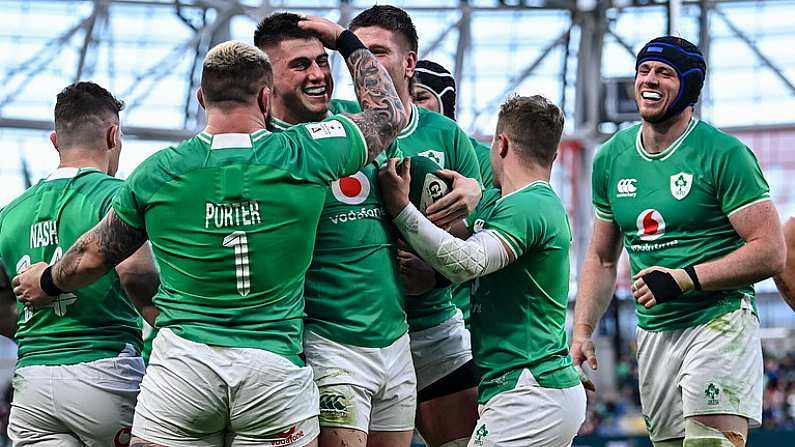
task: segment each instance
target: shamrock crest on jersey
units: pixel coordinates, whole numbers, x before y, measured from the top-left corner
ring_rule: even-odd
[[[670,177],[670,187],[671,193],[675,199],[680,200],[684,199],[690,191],[692,183],[693,175],[682,172],[678,172],[680,173],[675,174]]]

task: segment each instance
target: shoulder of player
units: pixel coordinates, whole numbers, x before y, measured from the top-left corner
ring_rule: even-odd
[[[716,155],[721,155],[732,156],[739,151],[745,151],[750,149],[740,139],[717,128],[703,121],[700,120],[693,131],[693,135],[699,143],[707,146],[711,154]]]
[[[519,209],[524,214],[529,216],[540,215],[544,215],[554,208],[559,208],[565,212],[565,210],[560,199],[547,182],[541,181],[537,181],[531,183],[520,189],[500,197],[496,201],[496,206],[503,208]]]
[[[637,124],[627,128],[617,131],[606,141],[599,146],[595,154],[595,158],[609,156],[614,156],[629,150],[634,151],[637,134],[640,130],[641,124]]]
[[[11,201],[3,207],[0,211],[0,225],[4,219],[18,207],[22,205],[29,200],[35,197],[35,195],[41,186],[42,182],[41,181],[38,183],[33,185]]]

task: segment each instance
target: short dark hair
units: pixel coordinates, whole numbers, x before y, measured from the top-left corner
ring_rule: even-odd
[[[78,143],[92,144],[105,135],[103,125],[109,118],[118,122],[119,113],[124,107],[124,103],[116,98],[107,90],[94,82],[86,81],[80,81],[67,86],[57,95],[54,113],[55,128],[59,143],[59,148],[67,148]]]
[[[220,44],[212,48],[204,59],[202,71],[201,87],[205,101],[211,103],[227,103],[246,104],[251,102],[263,87],[271,87],[273,79],[271,64],[266,54],[257,48],[241,42],[229,41]]]
[[[526,159],[532,160],[544,166],[550,166],[554,160],[561,139],[564,123],[564,114],[558,107],[543,96],[537,95],[527,97],[515,95],[508,98],[502,105],[498,117],[496,133],[506,133],[509,139]]]
[[[254,45],[263,50],[268,47],[272,47],[287,39],[301,39],[305,40],[318,38],[314,32],[300,28],[297,23],[302,19],[299,15],[287,12],[276,12],[262,19],[259,23],[254,34]]]
[[[350,25],[351,30],[363,27],[376,26],[401,35],[405,40],[409,50],[416,53],[418,50],[418,37],[416,29],[410,17],[406,11],[397,7],[389,5],[376,5],[359,13],[352,21]]]

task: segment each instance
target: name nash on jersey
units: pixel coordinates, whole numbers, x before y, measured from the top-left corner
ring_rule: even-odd
[[[56,221],[49,220],[46,221],[35,223],[30,227],[30,249],[59,244],[57,225]]]

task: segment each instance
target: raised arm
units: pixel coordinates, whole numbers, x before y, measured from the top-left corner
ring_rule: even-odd
[[[392,80],[387,71],[353,33],[336,23],[321,17],[310,17],[298,23],[302,28],[314,31],[328,49],[337,49],[344,58],[351,73],[357,98],[362,108],[362,112],[348,115],[361,130],[367,145],[368,163],[373,160],[395,139],[406,122],[408,115],[397,93]]]
[[[147,238],[145,233],[126,224],[111,210],[102,221],[76,241],[58,262],[49,269],[46,263],[37,263],[13,279],[14,292],[20,301],[29,306],[38,307],[45,305],[52,301],[52,296],[68,291],[77,289],[93,283],[141,247]]]

